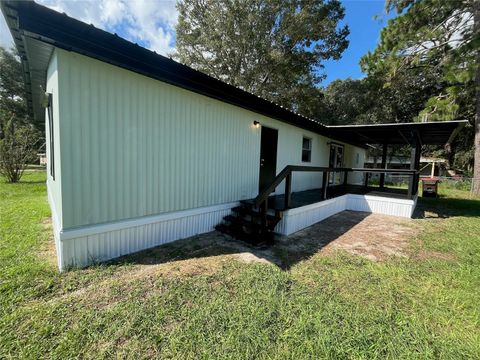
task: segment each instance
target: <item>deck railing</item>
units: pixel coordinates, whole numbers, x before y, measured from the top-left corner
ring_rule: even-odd
[[[343,184],[347,186],[349,173],[358,172],[365,173],[364,187],[368,187],[369,179],[369,174],[373,173],[405,175],[409,177],[408,198],[413,198],[416,194],[418,190],[418,170],[404,169],[392,169],[370,168],[336,168],[322,167],[304,166],[288,165],[277,175],[270,185],[263,190],[254,200],[254,207],[261,209],[265,215],[268,209],[268,198],[280,184],[284,179],[285,181],[284,209],[288,209],[291,204],[292,172],[323,172],[322,183],[322,198],[327,199],[328,180],[330,173],[344,173]]]

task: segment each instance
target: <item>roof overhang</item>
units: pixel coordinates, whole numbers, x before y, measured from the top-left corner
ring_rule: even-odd
[[[37,40],[30,36],[28,32],[21,29],[21,23],[16,6],[18,3],[7,1],[1,1],[1,8],[8,26],[10,30],[22,64],[24,81],[27,97],[27,105],[29,113],[33,117],[36,122],[43,123],[45,115],[45,110],[42,104],[41,99],[44,93],[48,66],[54,47],[48,43]]]
[[[467,120],[457,120],[455,121],[445,121],[431,122],[409,123],[379,124],[363,125],[327,126],[333,133],[343,138],[347,141],[353,140],[360,141],[365,144],[401,144],[399,145],[413,144],[418,140],[421,144],[444,145],[451,142],[458,133],[468,122]]]

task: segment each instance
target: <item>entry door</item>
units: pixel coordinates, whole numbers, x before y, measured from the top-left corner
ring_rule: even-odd
[[[278,134],[277,130],[262,126],[261,131],[260,165],[259,188],[260,192],[266,188],[275,179],[276,173],[277,152]]]
[[[344,151],[344,146],[339,144],[330,144],[330,150],[329,167],[335,168],[343,167]],[[342,172],[331,172],[329,178],[329,184],[336,185],[340,184],[342,180],[341,178]]]

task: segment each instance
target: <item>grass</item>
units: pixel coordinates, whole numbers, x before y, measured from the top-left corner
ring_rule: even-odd
[[[205,264],[205,270],[183,273],[175,270],[178,264],[172,261],[169,273],[127,261],[59,274],[52,260],[51,231],[46,220],[49,216],[43,173],[27,173],[20,184],[0,184],[0,358],[149,358],[153,357],[186,359],[219,358],[248,359],[254,358],[295,359],[307,358],[356,359],[388,358],[393,359],[443,359],[480,358],[480,201],[459,190],[442,188],[440,199],[422,199],[419,206],[422,217],[413,221],[421,230],[417,238],[410,240],[411,257],[375,262],[343,253],[326,256],[314,256],[298,263],[286,272],[271,264],[246,264],[224,257],[215,259],[215,267],[205,259],[190,259],[190,263]]]

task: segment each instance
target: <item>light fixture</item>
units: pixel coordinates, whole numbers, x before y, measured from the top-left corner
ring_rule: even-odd
[[[255,128],[259,128],[260,127],[260,123],[258,121],[254,121],[253,124]]]
[[[40,94],[39,98],[41,106],[45,108],[47,108],[50,104],[49,94],[45,91],[44,91],[42,86],[40,84]]]

